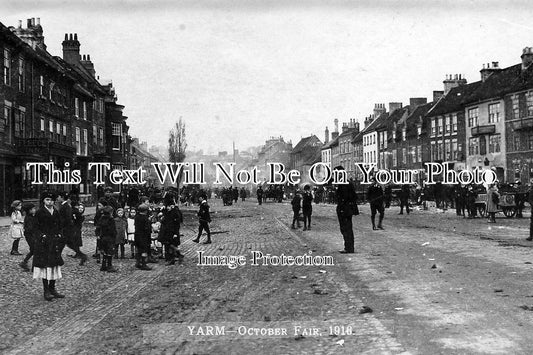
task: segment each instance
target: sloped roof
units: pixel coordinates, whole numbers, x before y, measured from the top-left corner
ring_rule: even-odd
[[[323,145],[321,149],[324,150],[324,149],[328,149],[334,146],[338,145],[338,137],[335,137],[337,138],[331,140],[327,143]]]
[[[321,147],[323,145],[322,144],[319,138],[315,135],[311,135],[311,136],[303,138],[298,143],[294,148],[293,147],[292,154],[294,154],[299,153],[308,149],[312,147],[318,146],[314,143],[318,143]]]
[[[381,114],[375,119],[372,122],[368,127],[364,129],[364,134],[367,134],[372,132],[383,126],[384,122],[386,122],[389,115],[389,113],[385,112]]]
[[[472,95],[472,93],[479,89],[482,83],[481,81],[477,81],[472,83],[452,88],[446,95],[442,96],[440,100],[430,109],[427,115],[431,117],[462,110],[466,98]]]

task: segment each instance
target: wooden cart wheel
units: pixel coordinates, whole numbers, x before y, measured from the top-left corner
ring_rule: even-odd
[[[512,218],[516,213],[516,208],[514,207],[503,207],[503,211],[504,215],[508,218]]]

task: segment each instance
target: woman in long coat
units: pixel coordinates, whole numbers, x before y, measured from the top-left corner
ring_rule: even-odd
[[[175,259],[177,256],[181,260],[183,257],[177,248],[180,244],[180,223],[184,222],[181,212],[172,200],[165,200],[165,208],[163,211],[163,216],[161,220],[161,224],[158,239],[163,245],[165,249],[165,254],[167,265],[171,265],[175,264]]]
[[[489,223],[496,223],[495,219],[495,215],[498,210],[498,204],[497,200],[499,200],[500,195],[495,185],[491,184],[488,189],[487,192],[487,199],[486,204],[487,208],[487,212],[489,216]]]
[[[54,206],[53,196],[46,192],[41,198],[43,205],[36,213],[36,236],[34,245],[33,266],[33,279],[43,279],[44,297],[48,302],[55,298],[63,298],[65,296],[57,292],[55,286],[56,280],[62,279],[61,267],[64,263],[61,255],[65,244],[65,240],[61,233],[61,222],[59,213]]]

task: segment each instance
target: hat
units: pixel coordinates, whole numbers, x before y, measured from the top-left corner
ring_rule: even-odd
[[[32,203],[25,203],[23,206],[23,210],[27,212],[29,212],[31,209],[35,207],[36,206]]]
[[[21,204],[22,204],[22,201],[18,200],[14,200],[11,205],[11,208],[15,208]]]
[[[118,208],[116,212],[118,213],[120,211],[124,212],[124,209],[122,208]]]
[[[65,191],[61,191],[57,193],[58,198],[59,196],[63,198],[65,200],[69,199],[70,197],[70,193]]]
[[[174,195],[170,192],[166,194],[164,198],[164,204],[165,206],[174,205],[175,203],[174,199]]]
[[[113,207],[109,206],[105,206],[102,211],[104,212],[102,213],[108,214],[112,214],[113,212]]]
[[[137,210],[140,212],[147,211],[149,210],[149,206],[145,204],[142,204],[138,206]]]
[[[40,200],[41,201],[45,200],[43,199],[49,198],[53,200],[55,199],[55,197],[52,193],[47,191],[48,192],[45,192],[41,195]]]
[[[106,199],[102,197],[103,198],[101,198],[97,201],[104,206],[107,206],[108,204],[107,200]]]

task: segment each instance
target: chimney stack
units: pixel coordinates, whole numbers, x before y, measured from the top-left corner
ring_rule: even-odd
[[[499,63],[497,62],[492,62],[492,67],[490,63],[484,64],[483,63],[483,67],[480,71],[481,77],[482,82],[486,81],[487,78],[494,73],[497,72],[501,71],[501,68],[499,68]]]
[[[27,28],[22,28],[22,20],[19,20],[19,27],[14,29],[14,33],[23,41],[29,45],[34,49],[38,48],[46,50],[46,46],[44,43],[43,29],[40,25],[40,19],[38,19],[38,26],[35,25],[35,18],[27,19]]]
[[[375,118],[379,117],[379,115],[386,112],[385,104],[383,103],[376,103],[373,112],[374,112],[374,116]]]
[[[81,59],[79,49],[80,51],[80,43],[77,38],[77,34],[72,35],[74,34],[70,33],[67,40],[67,34],[65,34],[65,39],[62,43],[63,49],[63,58],[67,63],[72,64],[79,64]]]
[[[533,61],[533,48],[531,47],[525,47],[521,56],[522,62],[522,70],[524,70],[528,68],[529,66]]]
[[[441,99],[444,95],[444,91],[433,91],[433,102],[436,102]]]
[[[410,98],[410,109],[411,113],[416,107],[426,104],[427,104],[427,98]]]
[[[391,113],[397,109],[401,109],[403,106],[404,105],[400,102],[389,102],[389,113]]]
[[[331,138],[332,140],[336,139],[339,135],[338,126],[338,119],[334,119],[334,123],[335,129],[333,133],[332,134]]]
[[[329,130],[327,126],[326,125],[325,132],[325,140],[324,142],[326,145],[329,141]]]
[[[459,75],[455,74],[455,78],[450,74],[448,74],[443,82],[444,86],[444,95],[446,95],[452,88],[463,85],[467,84],[467,80],[461,75]]]

